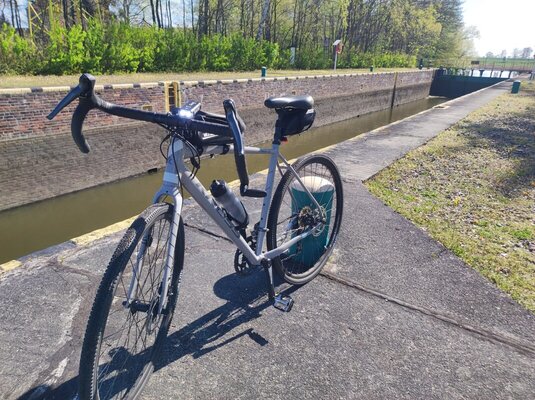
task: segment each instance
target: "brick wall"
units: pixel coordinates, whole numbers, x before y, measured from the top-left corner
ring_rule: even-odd
[[[10,89],[0,90],[0,141],[27,138],[46,135],[69,134],[71,118],[77,102],[74,102],[49,122],[46,117],[54,107],[66,94],[70,87],[56,88]],[[138,108],[148,105],[152,107],[154,111],[164,111],[163,85],[156,84],[136,85],[115,85],[97,86],[97,93],[110,102]],[[97,111],[91,111],[87,117],[84,126],[92,128],[121,126],[128,122],[121,118]]]
[[[92,110],[83,128],[93,150],[87,155],[80,153],[70,137],[70,121],[75,105],[71,105],[52,121],[46,120],[46,116],[70,88],[0,89],[0,210],[10,208],[142,173],[164,164],[158,146],[164,130],[153,124],[133,122]],[[398,73],[395,94],[393,90],[396,79],[394,73],[314,77],[192,82],[181,82],[182,98],[203,100],[203,109],[214,112],[222,112],[222,99],[234,98],[239,111],[248,126],[246,137],[247,144],[253,144],[271,138],[275,119],[273,111],[263,107],[263,101],[270,96],[285,94],[310,94],[315,98],[317,114],[315,125],[320,126],[390,107],[393,95],[395,105],[424,98],[428,95],[432,79],[432,71]],[[163,84],[97,86],[97,92],[107,101],[139,108],[150,104],[154,111],[164,111],[165,104]]]

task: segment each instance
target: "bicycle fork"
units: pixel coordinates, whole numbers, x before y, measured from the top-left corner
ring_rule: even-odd
[[[159,295],[157,299],[152,299],[151,304],[135,304],[136,292],[138,285],[139,277],[141,276],[146,249],[151,246],[152,236],[153,232],[147,232],[141,242],[130,282],[126,301],[123,302],[123,307],[128,308],[136,307],[136,311],[152,312],[156,311],[154,317],[162,314],[167,304],[167,299],[169,284],[174,263],[175,254],[183,200],[179,188],[173,185],[165,186],[155,195],[153,202],[155,204],[161,201],[163,197],[168,196],[172,197],[174,202],[173,215],[169,235],[169,240],[165,254],[165,264],[160,285]],[[158,305],[157,310],[154,310],[156,304]],[[148,317],[147,321],[153,320]]]

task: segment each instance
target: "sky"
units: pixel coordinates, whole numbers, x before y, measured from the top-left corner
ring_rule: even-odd
[[[508,56],[511,56],[514,48],[519,48],[532,47],[535,51],[535,0],[464,0],[464,21],[467,26],[473,25],[477,27],[480,33],[480,39],[475,39],[475,44],[476,50],[480,56],[484,56],[489,51],[495,54],[500,54],[502,50],[506,50]]]

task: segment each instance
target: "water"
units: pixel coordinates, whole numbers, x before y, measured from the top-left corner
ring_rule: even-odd
[[[161,184],[162,176],[161,172],[153,174],[147,174],[20,207],[0,213],[0,263],[5,262],[65,241],[69,239],[123,220],[138,214],[150,203],[153,195]],[[381,111],[311,130],[301,135],[290,137],[289,142],[280,147],[285,158],[292,159],[319,149],[348,139],[427,109],[444,102],[445,98],[429,98],[396,107],[392,110]],[[214,178],[229,181],[237,179],[233,155],[229,155],[203,160],[198,176],[206,187]],[[268,160],[266,156],[249,156],[247,160],[250,174],[267,168]]]

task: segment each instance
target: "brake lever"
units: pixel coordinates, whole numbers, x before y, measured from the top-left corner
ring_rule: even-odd
[[[79,80],[79,84],[74,88],[67,94],[47,117],[48,120],[52,120],[58,113],[76,99],[81,96],[85,96],[90,95],[93,89],[94,85],[95,79],[92,75],[86,73],[81,75]]]
[[[54,109],[47,117],[48,120],[52,120],[59,112],[77,98],[79,97],[82,92],[82,88],[79,85],[74,88],[58,103]]]

